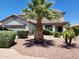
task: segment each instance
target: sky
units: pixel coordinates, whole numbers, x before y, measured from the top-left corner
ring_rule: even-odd
[[[48,0],[49,2],[53,2],[53,5],[50,7],[53,9],[57,9],[61,11],[61,12],[65,12],[66,14],[64,16],[65,21],[69,21],[72,25],[77,24],[79,24],[79,0]],[[22,10],[27,7],[27,3],[30,3],[30,0],[0,0],[0,20],[2,20],[8,16],[9,16],[13,14],[18,14],[16,15],[21,14],[22,14]]]

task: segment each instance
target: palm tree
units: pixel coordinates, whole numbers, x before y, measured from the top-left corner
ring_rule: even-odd
[[[53,12],[51,8],[50,8],[52,4],[51,2],[47,2],[46,0],[31,0],[31,3],[28,4],[28,8],[26,8],[22,11],[25,13],[23,17],[25,18],[34,19],[35,19],[37,23],[36,24],[36,29],[34,37],[34,40],[37,42],[43,42],[44,40],[42,39],[44,39],[42,25],[42,20],[43,18],[47,18],[49,20],[54,19],[59,20],[57,19],[61,17],[61,13],[57,11],[54,10]]]
[[[72,39],[76,36],[75,33],[75,31],[70,27],[68,27],[66,31],[63,33],[64,35],[66,46],[69,47],[71,46]]]

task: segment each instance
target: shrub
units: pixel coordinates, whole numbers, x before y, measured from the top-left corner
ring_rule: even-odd
[[[0,27],[0,30],[9,30],[5,27]]]
[[[79,34],[79,28],[72,27],[74,28],[72,28],[75,32],[76,36],[78,36]]]
[[[7,48],[11,47],[11,46],[14,42],[16,35],[16,33],[12,31],[0,31],[0,48]]]
[[[54,37],[59,37],[63,34],[59,32],[55,32],[54,35]]]
[[[29,31],[24,30],[20,30],[16,32],[18,33],[17,34],[19,38],[23,38],[23,39],[27,38]]]
[[[44,29],[43,32],[44,35],[53,35],[53,32],[47,29]]]

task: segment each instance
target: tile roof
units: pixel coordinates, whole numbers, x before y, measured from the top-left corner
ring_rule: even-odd
[[[55,20],[51,20],[43,19],[42,22],[42,24],[53,24],[62,23],[67,24],[68,22]],[[29,20],[30,23],[36,24],[36,20],[30,19]]]

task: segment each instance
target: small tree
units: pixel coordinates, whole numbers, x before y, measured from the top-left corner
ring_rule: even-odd
[[[65,39],[65,42],[68,48],[69,46],[70,48],[72,40],[75,36],[75,33],[73,29],[69,27],[67,29],[63,34]]]

